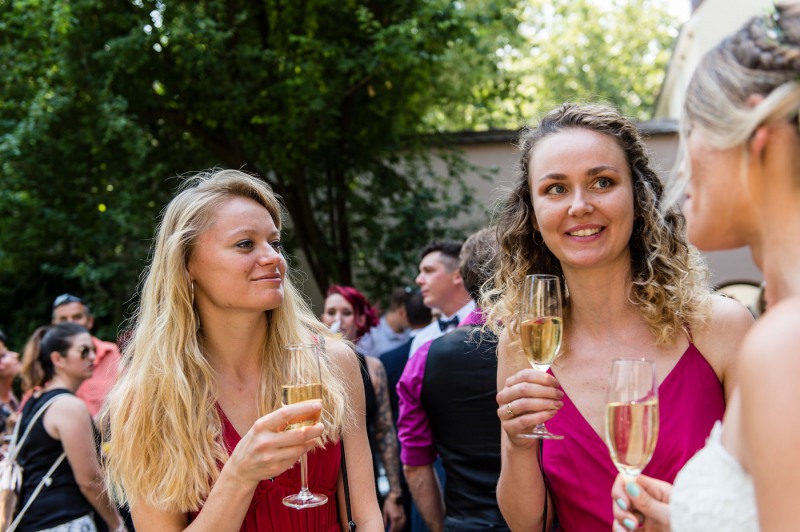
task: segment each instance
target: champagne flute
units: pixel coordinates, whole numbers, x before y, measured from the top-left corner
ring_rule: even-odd
[[[635,480],[650,461],[656,446],[659,430],[659,413],[658,392],[655,367],[654,362],[644,359],[615,359],[612,363],[609,384],[605,423],[605,434],[612,460],[619,471],[629,480]]]
[[[288,365],[288,377],[289,383],[282,386],[282,404],[287,405],[312,400],[322,400],[322,387],[318,347],[312,344],[288,345],[285,349]],[[307,469],[307,457],[305,453],[300,457],[301,477],[301,489],[299,493],[283,498],[283,504],[289,507],[299,509],[316,507],[324,504],[328,501],[328,497],[324,495],[311,493],[308,488]],[[314,425],[319,422],[319,415],[311,418],[296,420],[288,425],[285,430],[292,430]]]
[[[556,275],[526,275],[524,285],[520,321],[521,342],[524,354],[533,368],[544,372],[548,371],[560,348],[562,335],[562,305],[560,280]],[[536,439],[563,439],[563,436],[550,433],[543,423],[536,425],[531,433],[521,436]]]

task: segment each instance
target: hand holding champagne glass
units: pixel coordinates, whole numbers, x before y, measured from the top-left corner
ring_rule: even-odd
[[[609,381],[605,428],[606,442],[609,448],[612,460],[619,471],[629,480],[635,480],[650,461],[657,443],[659,428],[659,405],[655,366],[653,362],[645,359],[614,359]]]
[[[288,376],[289,382],[282,387],[282,404],[287,405],[312,400],[322,400],[322,389],[319,355],[317,347],[311,344],[305,345],[290,345],[285,347],[288,364]],[[299,493],[283,498],[283,504],[290,507],[299,509],[316,507],[325,504],[328,499],[325,495],[311,493],[308,488],[307,471],[307,457],[304,453],[300,459],[301,471],[301,489]],[[292,430],[308,426],[312,426],[319,422],[319,415],[312,418],[296,420],[289,424],[285,430]]]
[[[526,357],[533,368],[546,373],[560,349],[562,334],[562,303],[560,285],[560,279],[553,275],[536,275],[526,276],[523,292],[520,321],[521,344]],[[563,436],[553,434],[548,431],[543,423],[536,425],[531,433],[523,436],[538,439],[563,439]]]

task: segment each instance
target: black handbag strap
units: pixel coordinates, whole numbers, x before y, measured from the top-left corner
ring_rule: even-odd
[[[345,451],[343,437],[342,438],[340,446],[341,450],[341,466],[344,490],[346,509],[346,514],[349,532],[356,532],[356,525],[352,518],[350,497],[346,463]]]

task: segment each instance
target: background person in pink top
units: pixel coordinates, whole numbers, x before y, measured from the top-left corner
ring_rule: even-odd
[[[92,340],[95,350],[94,372],[91,377],[85,380],[75,394],[85,402],[93,418],[97,416],[107,395],[116,381],[120,359],[120,352],[116,343],[104,341],[92,336]],[[94,323],[94,318],[87,303],[77,296],[65,293],[54,299],[52,311],[52,324],[68,322],[76,323],[91,331]]]
[[[539,530],[553,522],[554,512],[564,531],[609,530],[613,524],[610,490],[617,473],[602,437],[608,378],[612,359],[626,356],[654,360],[660,385],[661,435],[646,473],[659,478],[673,478],[680,468],[703,444],[715,421],[720,419],[733,386],[736,348],[753,319],[745,307],[733,300],[710,295],[698,253],[686,243],[683,216],[675,209],[660,213],[663,186],[651,167],[635,125],[608,106],[565,104],[547,114],[536,129],[523,131],[519,140],[521,156],[513,187],[497,223],[502,260],[494,282],[498,290],[484,294],[487,323],[501,333],[499,346],[497,410],[503,429],[501,445],[502,465],[497,495],[501,510],[511,530]],[[561,350],[548,373],[531,369],[520,348],[518,316],[523,280],[530,273],[554,274],[564,279],[564,335]],[[520,437],[541,422],[564,440],[543,442]]]

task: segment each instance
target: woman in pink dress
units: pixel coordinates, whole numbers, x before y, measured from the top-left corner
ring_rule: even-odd
[[[352,517],[360,530],[378,531],[384,529],[375,494],[369,450],[364,423],[364,393],[356,357],[347,346],[333,338],[311,312],[290,279],[281,241],[281,208],[275,195],[262,180],[238,171],[226,170],[192,176],[165,210],[157,235],[132,334],[124,349],[122,376],[110,395],[107,410],[111,440],[106,467],[108,488],[117,500],[129,504],[137,531],[213,530],[280,531],[301,530],[333,532],[346,527],[340,444],[344,444]],[[281,387],[289,379],[284,345],[326,342],[327,354],[322,360],[323,401],[307,401],[281,407]],[[307,452],[309,490],[329,496],[327,505],[299,511],[282,505],[283,498],[300,490],[298,459]],[[286,431],[288,424],[321,415],[320,423]],[[313,368],[313,360],[305,360],[306,370]]]
[[[635,125],[607,106],[565,104],[547,114],[536,129],[525,131],[520,138],[521,160],[515,183],[498,221],[498,239],[504,251],[494,285],[503,289],[484,296],[489,313],[486,321],[500,332],[497,410],[502,424],[502,469],[498,487],[498,501],[509,526],[515,530],[542,530],[556,521],[566,530],[608,530],[613,522],[610,490],[617,473],[602,437],[608,375],[612,359],[626,356],[654,360],[660,384],[662,433],[647,473],[669,480],[702,445],[715,421],[721,418],[733,381],[734,352],[752,318],[744,307],[733,300],[709,295],[705,270],[698,253],[685,243],[682,216],[675,210],[660,214],[663,187],[650,165]],[[533,273],[555,274],[564,279],[564,343],[548,374],[530,368],[520,348],[518,315],[524,276]],[[560,442],[526,439],[522,435],[544,421],[551,432],[565,436]]]

